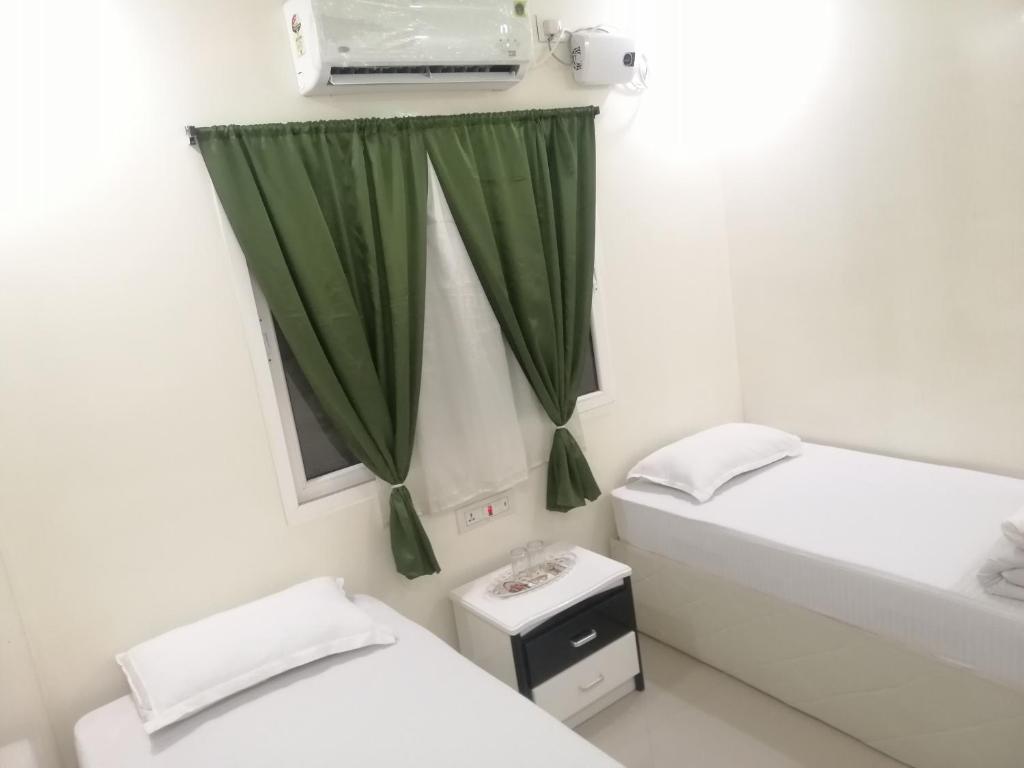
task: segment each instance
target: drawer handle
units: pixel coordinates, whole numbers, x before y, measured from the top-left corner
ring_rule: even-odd
[[[596,639],[598,633],[596,629],[591,629],[589,632],[582,636],[570,641],[573,648],[579,648],[587,644]]]
[[[594,688],[604,682],[605,678],[603,674],[599,674],[597,678],[591,682],[587,684],[579,686],[579,690],[582,692],[586,692]]]

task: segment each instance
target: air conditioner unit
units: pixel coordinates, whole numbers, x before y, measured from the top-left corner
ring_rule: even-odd
[[[417,0],[405,3],[399,0],[288,0],[283,6],[300,92],[305,95],[323,95],[378,85],[399,86],[424,85],[495,89],[509,88],[524,78],[531,57],[531,29],[526,0]]]

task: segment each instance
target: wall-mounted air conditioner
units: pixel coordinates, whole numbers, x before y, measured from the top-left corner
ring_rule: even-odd
[[[283,6],[300,92],[306,95],[323,95],[373,85],[442,85],[494,89],[510,87],[524,78],[531,54],[531,28],[525,0],[418,0],[409,3],[398,0],[288,0]]]

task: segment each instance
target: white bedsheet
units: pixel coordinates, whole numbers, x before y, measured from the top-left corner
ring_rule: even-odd
[[[279,676],[151,736],[146,736],[131,700],[126,696],[85,715],[75,727],[75,738],[81,768],[375,768],[459,768],[518,768],[529,765],[553,765],[580,768],[612,768],[620,765],[525,698],[472,664],[428,631],[371,597],[356,596],[353,600],[376,619],[393,627],[400,640],[394,645],[366,649],[325,659]]]
[[[682,562],[875,633],[893,638],[919,650],[966,667],[999,682],[1024,689],[1024,603],[984,594],[975,575],[991,551],[1001,546],[1001,522],[1024,505],[1024,480],[805,443],[805,454],[731,480],[710,501],[700,505],[683,493],[644,482],[614,490],[615,519],[620,539],[634,546]]]

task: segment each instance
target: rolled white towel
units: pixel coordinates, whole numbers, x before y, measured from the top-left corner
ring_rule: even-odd
[[[982,566],[978,573],[977,577],[986,592],[995,595],[1024,601],[1024,550],[1008,545],[1002,541]]]
[[[1002,524],[1002,531],[1005,537],[1017,547],[1024,548],[1024,510],[1022,510],[1004,521]]]

